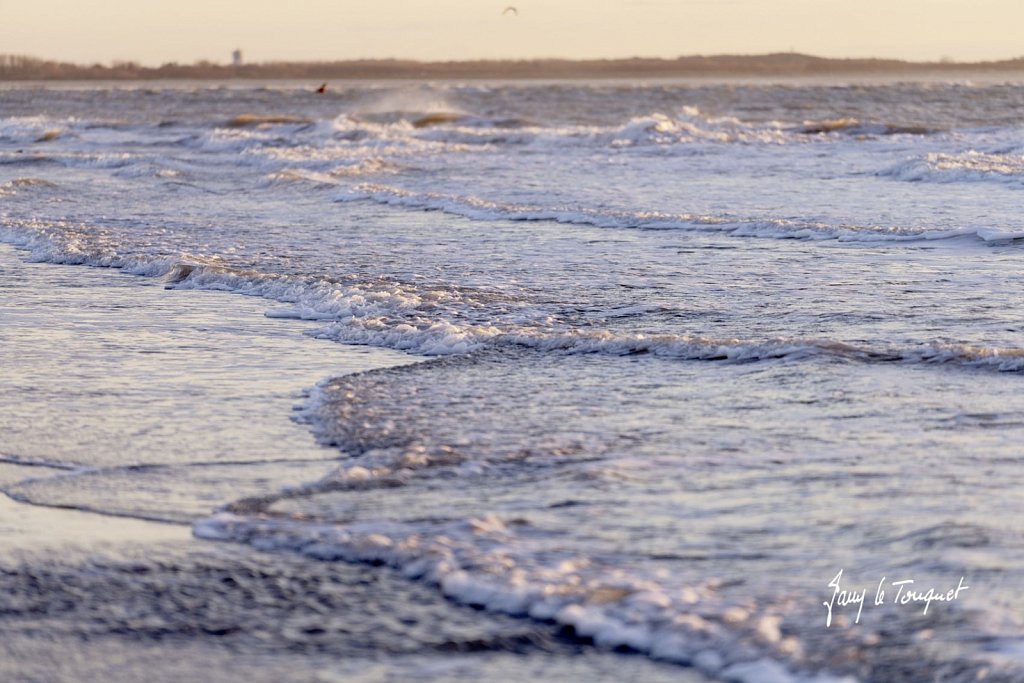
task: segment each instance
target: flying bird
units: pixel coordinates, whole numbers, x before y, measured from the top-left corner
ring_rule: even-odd
[[[512,6],[508,6],[503,10],[502,15],[503,16],[510,13],[518,17],[518,11],[516,7]]]

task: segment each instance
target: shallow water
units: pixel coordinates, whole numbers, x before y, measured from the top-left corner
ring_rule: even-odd
[[[1019,197],[1024,183],[1024,88],[1020,84],[894,83],[869,85],[503,84],[338,87],[324,98],[299,87],[22,88],[5,91],[0,110],[0,237],[38,261],[115,267],[167,288],[132,286],[169,306],[209,289],[251,295],[241,310],[214,303],[202,311],[202,335],[188,316],[154,342],[149,328],[96,301],[111,349],[200,345],[164,368],[172,378],[188,378],[195,351],[210,362],[208,406],[221,406],[249,430],[194,434],[195,445],[176,450],[173,419],[140,437],[91,421],[49,429],[8,454],[112,469],[21,486],[25,499],[195,522],[196,535],[330,562],[384,562],[458,602],[559,624],[608,648],[627,648],[729,681],[845,676],[871,681],[1013,680],[1022,674],[1022,540],[1019,454],[1023,431]],[[260,453],[256,460],[342,458],[325,471],[266,469],[255,488],[229,467],[205,467],[200,482],[177,470],[125,470],[135,446],[165,453],[160,463],[227,460],[232,452]],[[912,578],[925,591],[969,586],[955,601],[930,604],[878,605],[838,607],[825,628],[829,583],[840,569],[849,589]],[[417,364],[345,376],[273,344],[282,329],[299,335],[316,362],[330,341],[409,352]],[[286,431],[246,411],[246,391],[271,392],[280,381],[313,390]],[[25,357],[5,379],[46,424],[64,425],[58,396],[32,397],[33,368],[45,360]],[[135,389],[159,415],[192,417],[187,391],[156,376]],[[6,288],[4,325],[64,294]],[[229,508],[213,515],[188,495],[152,496],[161,489],[213,491]],[[0,424],[10,434],[28,434],[15,411]],[[87,339],[61,338],[61,352],[73,355]],[[117,381],[101,373],[62,390]],[[131,445],[122,451],[100,446],[112,437]]]

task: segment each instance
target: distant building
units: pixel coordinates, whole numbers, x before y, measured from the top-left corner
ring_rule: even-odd
[[[232,53],[232,66],[242,66],[242,51],[239,49],[235,49]]]

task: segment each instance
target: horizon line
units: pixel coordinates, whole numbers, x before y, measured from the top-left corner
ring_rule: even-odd
[[[934,60],[875,56],[827,56],[792,50],[775,50],[777,51],[748,53],[739,52],[695,53],[678,55],[674,57],[635,55],[624,57],[585,57],[581,58],[552,56],[514,57],[484,57],[449,59],[426,59],[396,56],[382,57],[270,59],[244,62],[242,66],[371,63],[409,63],[426,65],[527,63],[536,62],[560,62],[576,64],[639,61],[662,62],[673,62],[685,60],[738,58],[750,59],[788,56],[828,62],[876,62],[905,64],[910,66],[927,65],[960,66],[997,64],[1024,61],[1024,53],[999,59],[965,60],[944,57]],[[229,67],[234,65],[229,61],[214,61],[207,58],[198,58],[190,62],[184,61],[143,62],[129,58],[113,58],[106,61],[80,61],[62,60],[19,53],[0,52],[0,60],[12,57],[48,63],[83,67],[110,66],[121,64],[133,64],[141,68],[153,69],[168,65],[189,66],[203,64]]]
[[[61,62],[22,55],[0,54],[0,81],[114,80],[305,79],[343,80],[402,79],[566,79],[736,77],[814,77],[989,72],[993,73],[1024,72],[1024,56],[1009,59],[967,62],[949,60],[913,61],[891,58],[846,58],[824,57],[798,52],[774,52],[755,54],[685,55],[674,58],[642,57],[590,59],[544,58],[425,61],[395,58],[373,58],[326,61],[218,62],[202,59],[187,65],[170,61],[158,66],[146,66],[132,61],[114,60],[108,64]]]

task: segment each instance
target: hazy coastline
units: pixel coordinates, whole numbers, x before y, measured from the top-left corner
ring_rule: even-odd
[[[390,59],[356,60],[326,62],[271,62],[231,65],[202,61],[191,64],[168,63],[155,67],[128,61],[116,61],[109,64],[75,64],[19,55],[0,55],[0,81],[55,80],[266,79],[378,79],[401,80],[434,79],[550,79],[655,78],[837,76],[916,76],[1024,73],[1024,57],[999,61],[959,62],[952,61],[922,62],[887,59],[846,59],[826,58],[797,53],[774,53],[761,55],[742,55],[686,56],[675,59],[640,58],[587,60],[550,59],[512,60],[424,61]]]

